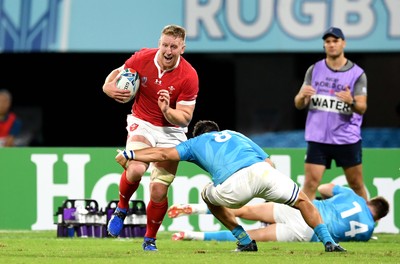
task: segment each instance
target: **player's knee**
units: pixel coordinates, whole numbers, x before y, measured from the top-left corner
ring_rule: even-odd
[[[304,183],[304,188],[309,190],[312,191],[316,191],[320,183],[320,181],[313,179],[307,179]]]
[[[169,186],[173,181],[175,177],[175,175],[169,172],[163,168],[160,168],[154,167],[151,173],[151,174],[150,178],[151,182],[155,182],[163,184],[167,186]]]
[[[131,181],[136,181],[140,179],[144,174],[147,171],[149,164],[146,163],[133,160],[128,160],[126,164],[127,172],[127,178]],[[126,145],[126,149],[127,151],[132,150],[136,150],[146,148],[151,146],[143,142],[128,142]],[[129,165],[134,164],[131,166]]]
[[[299,194],[297,198],[296,203],[304,202],[308,203],[306,202],[311,202],[309,198],[305,192],[301,190],[300,189]]]
[[[142,177],[145,173],[147,169],[148,166],[146,164],[142,163],[137,164],[133,164],[131,163],[135,161],[131,161],[131,162],[127,164],[126,173],[126,177],[129,182],[135,182],[140,181]],[[131,164],[131,166],[128,165]]]
[[[203,189],[201,193],[201,196],[203,200],[206,204],[210,204],[210,202],[208,198],[207,197],[207,191],[211,186],[212,188],[212,184],[211,182],[207,184]]]

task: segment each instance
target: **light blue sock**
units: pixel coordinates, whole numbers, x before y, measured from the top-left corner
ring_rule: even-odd
[[[215,240],[218,241],[237,241],[237,240],[233,235],[231,231],[225,230],[224,231],[208,232],[204,232],[204,240],[207,241]]]
[[[335,245],[336,245],[335,241],[334,241],[329,232],[326,225],[322,223],[322,224],[317,225],[314,229],[315,234],[316,234],[320,241],[322,241],[324,245],[328,242],[330,242]]]
[[[249,236],[245,230],[244,230],[242,226],[238,225],[232,231],[232,233],[237,240],[238,240],[240,245],[247,245],[251,243],[251,240]]]

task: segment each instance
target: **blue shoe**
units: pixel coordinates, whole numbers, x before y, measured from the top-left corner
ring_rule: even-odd
[[[124,224],[124,220],[127,214],[127,209],[122,209],[118,207],[117,207],[114,212],[107,226],[108,232],[109,235],[113,237],[118,237],[120,233],[123,228]]]
[[[156,239],[152,238],[144,237],[144,241],[142,245],[144,251],[158,251],[157,247],[156,246]]]

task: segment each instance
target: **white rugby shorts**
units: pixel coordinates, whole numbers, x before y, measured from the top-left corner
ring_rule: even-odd
[[[155,126],[148,122],[142,120],[130,114],[127,117],[127,125],[126,129],[128,133],[127,141],[127,145],[132,142],[131,137],[135,135],[139,135],[143,136],[150,142],[152,147],[173,147],[184,141],[188,140],[183,128],[177,127],[163,127]]]
[[[276,233],[277,241],[284,242],[309,242],[313,238],[314,232],[312,228],[307,225],[302,216],[300,211],[295,208],[281,204],[275,203],[273,206],[273,214],[276,224]]]
[[[300,190],[296,183],[289,177],[274,168],[268,162],[259,162],[238,171],[232,175],[221,184],[215,186],[211,184],[207,185],[203,193],[212,204],[219,206],[224,206],[230,208],[239,208],[246,204],[253,198],[261,198],[270,201],[281,203],[285,203],[291,206],[296,202]]]

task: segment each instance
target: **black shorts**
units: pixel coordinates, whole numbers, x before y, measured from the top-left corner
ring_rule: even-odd
[[[330,169],[332,160],[335,160],[336,166],[339,167],[350,167],[358,165],[362,163],[362,142],[361,140],[356,143],[352,144],[340,145],[327,144],[312,142],[308,142],[307,152],[305,160],[306,163],[325,165],[326,169]]]

